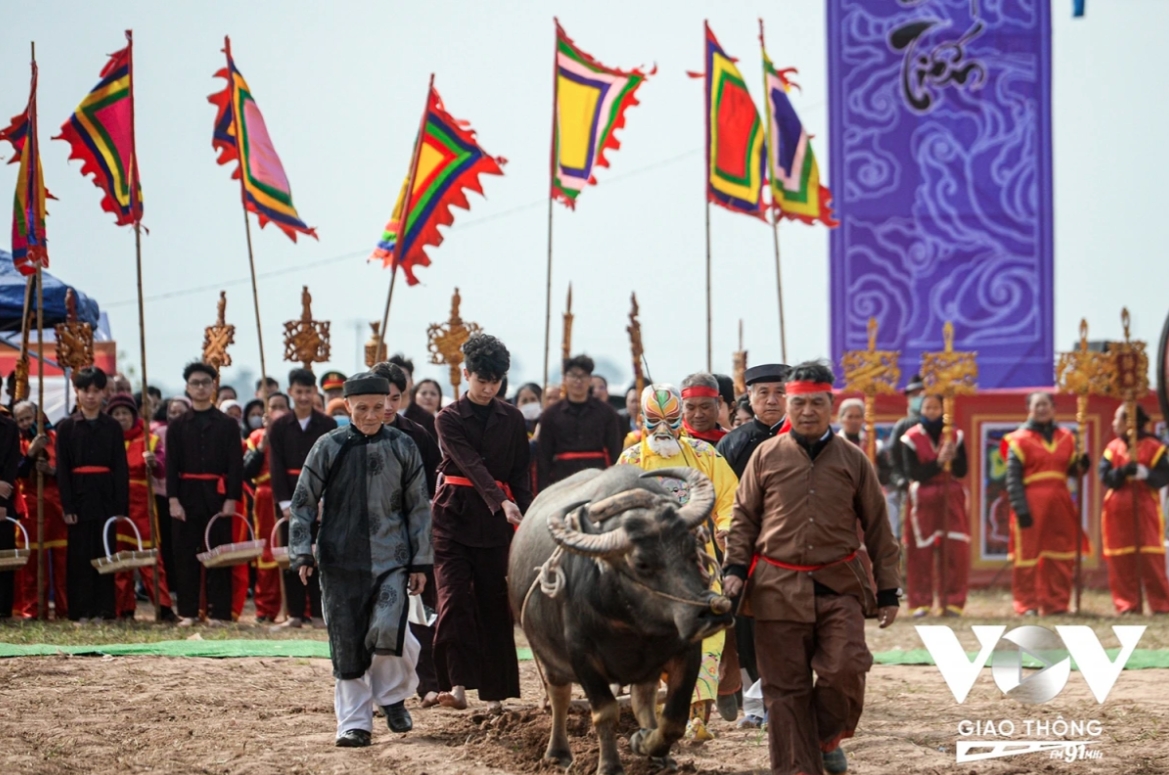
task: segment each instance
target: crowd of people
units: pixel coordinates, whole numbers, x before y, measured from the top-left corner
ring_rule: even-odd
[[[34,537],[39,497],[44,516],[45,590],[38,589],[37,553],[17,572],[0,573],[0,617],[38,618],[43,596],[55,618],[77,624],[135,618],[139,599],[157,599],[159,618],[185,628],[238,622],[250,595],[257,624],[282,629],[327,626],[334,667],[338,746],[369,745],[372,704],[381,705],[394,732],[413,727],[403,700],[417,692],[422,705],[466,709],[470,689],[494,709],[521,690],[506,575],[510,540],[536,494],[579,472],[623,464],[650,470],[694,468],[709,477],[717,494],[704,549],[724,571],[710,581],[742,606],[734,628],[706,639],[687,733],[695,741],[709,740],[712,710],[730,722],[740,718],[745,682],[762,682],[775,772],[843,772],[848,766],[839,745],[857,728],[871,656],[865,646],[864,617],[894,622],[903,585],[912,617],[963,613],[970,561],[966,444],[961,432],[944,436],[943,403],[915,374],[906,389],[910,410],[879,449],[876,465],[867,458],[863,402],[834,400],[832,370],[821,362],[758,365],[746,371],[744,396],[727,376],[697,372],[679,382],[626,390],[623,409],[614,408],[607,382],[584,354],[563,361],[563,386],[522,385],[508,397],[509,352],[497,338],[479,334],[464,345],[464,394],[448,398],[434,379],[414,381],[412,361],[399,355],[357,376],[292,369],[286,383],[262,379],[247,402],[208,364],[193,361],[183,371],[183,395],[133,394],[127,379],[90,367],[73,373],[76,410],[38,435],[37,407],[26,400],[0,411],[0,510]],[[1004,441],[1015,610],[1022,615],[1066,613],[1077,543],[1086,541],[1068,483],[1093,465],[1055,420],[1053,397],[1038,391],[1027,397],[1028,421]],[[1104,486],[1103,551],[1118,612],[1169,612],[1158,489],[1169,484],[1169,457],[1138,409],[1140,440],[1134,453],[1123,440],[1127,417],[1123,405],[1114,417],[1115,438],[1096,467]],[[267,540],[262,553],[251,565],[207,566],[199,554],[250,536]],[[158,550],[158,562],[134,572],[99,573],[93,561],[138,546]],[[20,529],[0,531],[0,548],[14,547]],[[685,504],[686,483],[678,482],[672,493]],[[764,718],[743,715],[738,724],[760,725]]]

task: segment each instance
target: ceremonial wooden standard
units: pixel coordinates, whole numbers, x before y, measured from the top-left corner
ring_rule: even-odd
[[[460,315],[461,296],[457,287],[452,296],[450,317],[446,322],[431,324],[428,329],[428,349],[431,354],[430,363],[437,365],[448,365],[451,383],[455,400],[459,399],[459,386],[461,382],[461,367],[464,359],[462,347],[472,335],[481,333],[481,328],[477,323],[465,322]]]
[[[1137,417],[1138,401],[1149,392],[1148,370],[1149,364],[1145,341],[1131,340],[1130,317],[1128,309],[1123,307],[1121,316],[1124,333],[1124,343],[1110,343],[1108,350],[1115,394],[1125,405],[1127,430],[1126,435],[1130,461],[1138,462],[1140,429]],[[1143,575],[1140,560],[1142,550],[1140,524],[1139,497],[1133,496],[1133,509],[1135,552],[1137,579],[1137,612],[1143,611]],[[1138,480],[1131,480],[1127,486],[1139,487],[1142,483]]]
[[[217,371],[232,364],[231,356],[226,349],[234,343],[235,326],[225,322],[226,302],[226,292],[221,290],[217,308],[217,319],[216,323],[205,328],[205,334],[202,352],[202,361],[215,367]]]
[[[638,399],[640,401],[641,394],[645,386],[645,378],[642,363],[644,356],[639,315],[639,307],[635,292],[631,296],[631,310],[629,314],[629,324],[626,330],[630,337],[632,365]]]
[[[77,320],[76,297],[72,288],[68,288],[65,296],[66,321],[55,326],[56,340],[56,357],[60,367],[76,371],[94,365],[94,337],[91,324]]]
[[[331,349],[330,342],[330,323],[326,321],[318,321],[313,318],[311,308],[312,298],[307,286],[303,286],[301,299],[302,311],[299,319],[285,322],[284,327],[284,360],[288,362],[298,362],[311,371],[313,363],[329,362]]]
[[[370,321],[370,325],[372,332],[371,336],[364,346],[364,361],[367,368],[371,368],[378,363],[387,360],[386,355],[387,351],[384,340],[380,333],[378,321]]]
[[[743,322],[740,318],[738,328],[738,350],[733,353],[733,380],[735,395],[740,396],[745,394],[747,390],[745,380],[745,373],[748,366],[748,354],[743,345]]]
[[[566,310],[563,314],[563,320],[562,343],[561,349],[562,357],[561,362],[562,364],[572,357],[571,353],[572,349],[572,336],[574,317],[572,310],[572,286],[570,282],[566,302]],[[565,375],[561,374],[561,381],[560,394],[561,398],[567,397],[567,388],[565,382]]]
[[[1077,403],[1076,418],[1077,427],[1076,440],[1076,454],[1077,462],[1086,452],[1086,430],[1088,404],[1090,395],[1110,395],[1112,382],[1112,361],[1105,353],[1089,351],[1088,342],[1088,324],[1086,319],[1081,319],[1079,347],[1076,351],[1059,354],[1056,370],[1056,383],[1061,391],[1075,395]],[[1075,612],[1081,613],[1082,549],[1081,525],[1077,532],[1073,584]],[[1078,488],[1080,512],[1076,517],[1077,525],[1082,521],[1082,510],[1087,498],[1086,472],[1078,476]]]
[[[923,353],[921,371],[926,395],[940,395],[943,400],[943,429],[941,439],[943,447],[953,440],[953,418],[955,397],[959,395],[974,395],[977,391],[978,366],[976,361],[977,353],[953,350],[954,328],[952,322],[946,321],[943,330],[944,348],[942,352]],[[949,534],[949,501],[952,461],[948,460],[943,463],[945,494],[941,524],[942,530],[939,563],[939,584],[944,601],[946,588],[946,546]]]
[[[875,317],[870,317],[868,324],[868,349],[849,351],[843,355],[842,362],[846,384],[844,391],[863,393],[865,406],[864,417],[866,432],[866,453],[871,461],[876,464],[875,398],[879,394],[896,394],[900,376],[899,362],[900,352],[877,350],[878,323]]]

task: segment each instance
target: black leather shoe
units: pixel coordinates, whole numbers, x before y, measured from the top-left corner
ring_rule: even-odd
[[[335,740],[335,747],[367,747],[371,745],[371,733],[367,731],[359,729],[352,729],[344,732]]]
[[[411,731],[413,727],[411,715],[405,707],[404,701],[400,701],[394,704],[382,707],[383,712],[385,713],[390,730],[396,733],[405,733]]]

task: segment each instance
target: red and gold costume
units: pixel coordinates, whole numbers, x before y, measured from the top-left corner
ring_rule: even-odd
[[[927,612],[932,606],[935,588],[941,585],[934,572],[935,552],[944,548],[944,589],[937,589],[944,611],[959,615],[964,607],[967,594],[970,559],[970,540],[965,489],[958,480],[966,475],[967,463],[961,431],[956,434],[957,454],[948,473],[938,459],[941,446],[937,437],[921,423],[910,428],[900,439],[904,449],[905,467],[911,480],[909,491],[911,505],[907,527],[902,531],[906,548],[906,593],[909,607],[916,614]],[[940,424],[936,429],[940,438]]]
[[[67,616],[66,572],[68,535],[55,476],[44,475],[44,539],[45,555],[49,565],[45,570],[45,582],[52,597],[57,620],[64,620]],[[19,504],[17,508],[32,546],[36,547],[37,493],[37,476],[34,459],[27,458],[33,437],[22,433],[20,443],[23,460],[19,470],[19,494],[16,500],[23,503],[23,513]],[[38,553],[34,549],[27,564],[17,573],[17,613],[27,619],[38,618],[38,594],[37,585]],[[50,442],[39,455],[55,470],[56,466],[56,435],[52,430],[45,430]]]
[[[257,428],[249,437],[245,445],[245,466],[254,453],[263,459],[259,471],[252,479],[252,486],[245,485],[245,491],[252,502],[252,522],[256,537],[267,541],[262,555],[256,562],[257,571],[254,598],[257,618],[275,619],[280,614],[282,601],[280,584],[281,570],[271,555],[271,536],[276,519],[276,507],[272,492],[270,471],[267,452],[259,449],[267,430]]]
[[[1013,562],[1012,586],[1015,612],[1021,614],[1032,611],[1046,615],[1064,613],[1068,610],[1072,584],[1077,540],[1082,541],[1081,550],[1086,553],[1091,551],[1078,524],[1078,514],[1068,486],[1068,477],[1077,471],[1076,444],[1074,434],[1057,426],[1028,423],[1005,437],[1007,469],[1007,488],[1011,503],[1008,556]]]
[[[1100,464],[1101,478],[1107,486],[1102,513],[1103,554],[1109,569],[1109,579],[1114,605],[1119,613],[1140,613],[1142,584],[1153,613],[1169,613],[1169,581],[1166,574],[1165,549],[1165,522],[1157,491],[1169,482],[1169,462],[1164,445],[1153,436],[1143,435],[1138,442],[1135,461],[1144,471],[1132,472],[1133,458],[1124,439],[1115,439],[1109,443]]]
[[[124,433],[125,446],[130,482],[129,512],[128,516],[141,536],[141,542],[144,549],[154,548],[151,529],[151,507],[153,503],[153,492],[146,463],[143,456],[146,451],[154,453],[159,445],[158,437],[146,431],[143,421],[136,417],[133,427]],[[133,573],[128,571],[115,574],[116,603],[118,616],[133,617],[136,607]],[[156,572],[159,585],[158,597],[160,606],[171,607],[171,600],[166,579],[165,567],[160,563],[152,567],[148,566],[140,568],[141,577],[147,592],[152,601]],[[138,546],[138,537],[125,521],[120,520],[115,525],[119,550],[136,550]]]

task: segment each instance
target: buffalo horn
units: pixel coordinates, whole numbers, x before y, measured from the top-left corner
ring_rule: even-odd
[[[687,482],[689,493],[688,502],[679,509],[679,515],[689,529],[693,529],[699,526],[709,517],[716,500],[713,484],[707,476],[697,469],[677,467],[646,472],[641,477],[670,478],[679,479]]]
[[[622,528],[598,534],[584,533],[568,524],[567,515],[581,504],[576,504],[565,509],[556,511],[549,515],[548,528],[555,542],[565,549],[574,553],[587,556],[600,557],[620,555],[628,550],[630,543],[628,536]]]
[[[586,512],[589,519],[595,524],[599,524],[612,517],[636,508],[648,508],[654,505],[657,501],[658,496],[648,490],[638,488],[625,491],[605,498],[588,506]]]

